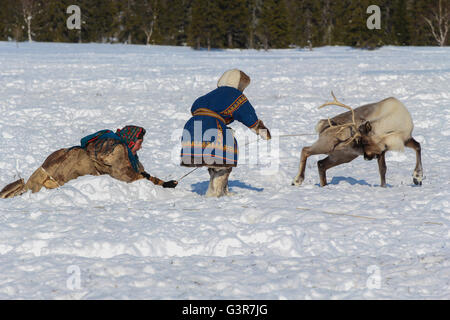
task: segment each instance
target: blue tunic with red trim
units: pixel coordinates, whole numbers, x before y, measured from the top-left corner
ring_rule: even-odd
[[[188,166],[202,166],[209,165],[229,167],[229,166],[236,167],[238,160],[238,147],[237,142],[233,135],[232,130],[226,126],[236,120],[242,123],[249,128],[256,126],[258,119],[255,110],[242,92],[232,87],[222,86],[199,98],[195,101],[191,109],[193,117],[189,119],[185,125],[182,138],[181,165]]]

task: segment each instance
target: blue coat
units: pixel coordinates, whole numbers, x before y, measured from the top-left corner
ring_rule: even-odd
[[[258,119],[255,110],[242,92],[232,87],[224,86],[218,88],[203,96],[198,98],[194,103],[191,109],[193,117],[188,120],[184,127],[182,140],[181,165],[188,166],[202,166],[209,165],[229,167],[236,167],[238,160],[238,146],[231,129],[226,126],[236,120],[242,123],[249,128],[256,126]]]

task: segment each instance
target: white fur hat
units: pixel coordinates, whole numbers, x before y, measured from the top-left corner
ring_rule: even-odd
[[[217,87],[228,86],[233,87],[237,89],[239,85],[241,75],[240,74],[240,70],[236,69],[232,69],[227,71],[219,78],[217,86],[219,86]]]
[[[217,85],[218,87],[227,86],[235,88],[242,91],[247,87],[250,82],[250,78],[243,72],[237,69],[232,69],[227,71],[222,75],[218,81]]]

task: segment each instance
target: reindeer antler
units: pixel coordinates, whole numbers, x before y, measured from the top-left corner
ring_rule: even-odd
[[[318,109],[320,109],[326,106],[333,105],[339,106],[347,109],[351,111],[352,113],[352,123],[348,123],[337,126],[333,126],[330,120],[330,118],[328,118],[328,122],[331,128],[332,127],[341,127],[341,129],[336,133],[338,134],[344,129],[348,127],[354,127],[355,131],[355,135],[346,143],[346,145],[350,143],[354,140],[358,138],[360,134],[357,127],[355,119],[355,114],[353,108],[338,101],[336,97],[333,92],[331,90],[331,94],[334,100],[329,102],[324,103],[324,104],[318,107]]]
[[[352,117],[353,123],[356,127],[356,124],[354,112],[353,108],[338,101],[333,92],[332,90],[331,93],[331,94],[334,99],[334,101],[324,103],[324,104],[318,107],[318,109],[320,109],[326,106],[333,105],[340,106],[345,108],[351,111],[352,113]]]

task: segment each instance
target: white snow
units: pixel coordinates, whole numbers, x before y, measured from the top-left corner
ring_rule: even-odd
[[[143,46],[92,44],[0,43],[0,188],[19,177],[28,178],[53,150],[78,144],[81,137],[101,129],[116,129],[128,124],[142,125],[148,130],[140,158],[149,173],[166,180],[179,178],[190,170],[179,166],[180,130],[188,118],[191,105],[196,98],[214,89],[218,78],[227,68],[240,68],[251,76],[252,82],[245,93],[273,135],[314,133],[316,121],[343,111],[336,106],[318,110],[318,106],[331,98],[331,90],[345,103],[354,107],[393,96],[401,100],[411,112],[415,125],[413,136],[421,143],[425,179],[421,188],[411,184],[416,155],[412,150],[387,155],[387,188],[380,188],[376,161],[367,162],[361,158],[329,170],[327,187],[319,188],[316,161],[324,156],[313,156],[308,161],[305,181],[301,187],[290,186],[297,172],[301,148],[314,142],[316,135],[279,138],[279,166],[263,171],[264,165],[242,161],[230,176],[230,188],[237,195],[218,199],[204,198],[209,179],[206,169],[199,169],[182,180],[176,190],[164,189],[143,181],[127,184],[105,176],[98,177],[86,176],[72,181],[60,188],[0,201],[0,299],[426,299],[450,299],[450,130],[450,48],[426,47],[385,47],[375,51],[364,51],[343,47],[318,48],[311,51],[294,49],[265,51],[233,50],[195,51],[185,47]],[[257,138],[239,123],[233,123],[238,135],[248,134],[254,142]],[[261,155],[269,154],[265,142],[258,141]]]

